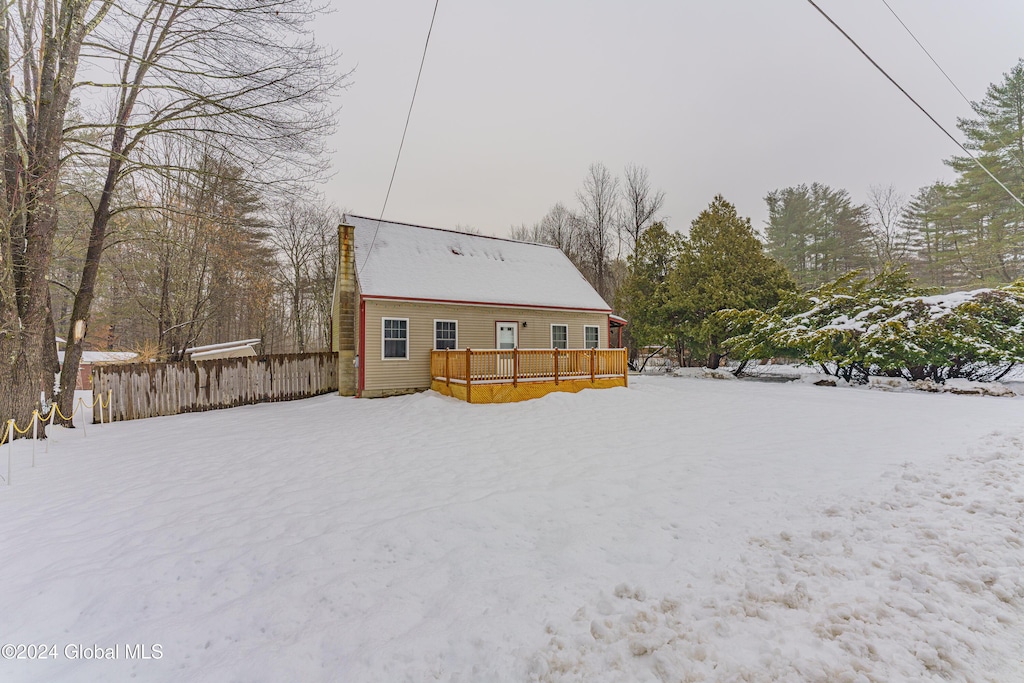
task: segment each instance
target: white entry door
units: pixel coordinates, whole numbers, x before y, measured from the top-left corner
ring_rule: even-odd
[[[518,344],[517,334],[518,330],[518,322],[496,322],[496,337],[498,349],[509,350],[516,348]]]

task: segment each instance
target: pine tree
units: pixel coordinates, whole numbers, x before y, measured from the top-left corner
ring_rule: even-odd
[[[1007,282],[1024,275],[1024,208],[969,157],[954,157],[946,162],[960,175],[949,191],[949,215],[958,230],[957,254],[963,273],[957,284]],[[1024,191],[1024,60],[1020,60],[1003,78],[1001,83],[990,85],[983,100],[972,104],[978,119],[959,119],[958,126],[966,138],[965,146],[1005,185],[1019,197]]]
[[[722,356],[721,342],[724,338],[724,330],[709,317],[717,311],[724,309],[751,309],[764,310],[776,304],[785,292],[795,290],[795,283],[782,264],[765,254],[763,246],[753,230],[749,218],[740,217],[733,205],[718,194],[709,207],[694,220],[675,267],[669,277],[669,310],[683,331],[683,335],[699,343],[701,352],[706,355],[708,367],[717,368]]]
[[[769,221],[766,232],[769,252],[787,267],[802,288],[810,288],[851,270],[869,266],[872,239],[869,209],[866,205],[854,205],[846,189],[835,190],[824,184],[812,183],[773,191],[766,196],[769,212]]]
[[[629,321],[630,358],[635,361],[641,349],[646,346],[673,346],[678,352],[682,352],[682,341],[676,333],[678,328],[674,325],[669,313],[667,279],[679,255],[683,240],[679,233],[669,231],[662,222],[657,222],[641,232],[634,249],[627,259],[627,275],[618,292],[618,307]]]
[[[911,248],[914,255],[910,264],[917,278],[926,286],[947,287],[959,284],[967,280],[969,276],[964,266],[960,244],[966,244],[965,236],[950,206],[952,189],[949,185],[939,182],[923,188],[910,200],[902,219],[902,225],[909,235]]]

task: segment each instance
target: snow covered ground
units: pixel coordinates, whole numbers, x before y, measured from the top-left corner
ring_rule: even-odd
[[[15,443],[14,486],[0,488],[0,644],[53,645],[57,656],[46,660],[0,660],[0,681],[614,681],[1024,681],[1024,399],[834,389],[808,385],[633,377],[629,388],[556,395],[512,405],[471,406],[430,393],[382,400],[316,399],[89,427],[88,436],[60,428],[32,469],[29,443]],[[83,659],[96,649],[118,659]]]

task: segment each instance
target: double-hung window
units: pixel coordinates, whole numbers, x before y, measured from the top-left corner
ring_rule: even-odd
[[[383,330],[382,341],[382,359],[408,359],[408,335],[409,319],[383,318],[382,323]]]
[[[568,326],[563,324],[551,324],[551,347],[557,349],[568,349]]]
[[[584,347],[588,349],[599,347],[599,327],[587,325],[588,326],[584,326]]]
[[[457,349],[457,321],[451,320],[434,320],[435,332],[435,341],[434,346],[435,350]]]

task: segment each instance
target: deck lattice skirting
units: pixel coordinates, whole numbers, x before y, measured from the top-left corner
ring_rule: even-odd
[[[628,358],[626,349],[562,349],[496,350],[455,349],[431,352],[431,389],[473,403],[493,403],[512,402],[536,398],[552,392],[576,392],[586,388],[607,388],[628,385]]]

